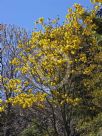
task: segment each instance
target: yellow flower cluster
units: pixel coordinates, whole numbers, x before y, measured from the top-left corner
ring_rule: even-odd
[[[83,63],[87,62],[87,59],[86,54],[82,53],[84,54],[80,54],[80,61],[85,62]]]
[[[29,71],[27,66],[24,66],[20,69],[22,74],[25,74]]]
[[[7,84],[8,89],[14,90],[17,89],[17,86],[20,85],[21,81],[20,79],[10,79]]]
[[[20,63],[19,59],[18,58],[14,58],[10,63],[10,64],[15,65],[19,65]]]
[[[35,94],[30,94],[22,93],[13,98],[9,98],[8,101],[9,102],[13,104],[14,106],[17,105],[22,106],[20,107],[24,108],[32,107],[33,104],[37,104],[36,105],[41,107],[42,105],[43,107],[43,102],[45,101],[46,95],[47,94],[43,93],[40,92]]]
[[[53,97],[52,103],[54,99],[54,103],[58,105],[62,105],[61,106],[65,104],[69,104],[75,106],[79,104],[81,100],[82,99],[77,98],[73,98],[66,93],[67,94],[61,93],[60,94],[57,90],[53,90],[55,91],[52,91]]]
[[[0,112],[3,112],[5,109],[5,104],[4,106],[3,101],[4,100],[0,99]]]
[[[102,0],[92,0],[90,1],[94,3],[98,2],[102,3]]]
[[[93,70],[95,69],[96,65],[90,65],[90,66],[85,68],[83,72],[83,74],[90,75]]]
[[[4,107],[0,107],[0,112],[3,112],[4,111]]]

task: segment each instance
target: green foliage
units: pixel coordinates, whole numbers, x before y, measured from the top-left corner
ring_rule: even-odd
[[[78,125],[80,125],[77,127],[81,129],[79,129],[81,136],[101,136],[102,134],[102,113],[98,114],[95,118],[94,116],[94,119],[86,119],[89,121],[80,122],[80,120]]]
[[[102,34],[102,16],[101,18],[97,17],[95,18],[93,19],[95,20],[93,20],[97,27],[96,30],[97,34]]]
[[[46,131],[42,130],[38,125],[39,124],[33,123],[25,129],[23,131],[19,136],[47,136]]]

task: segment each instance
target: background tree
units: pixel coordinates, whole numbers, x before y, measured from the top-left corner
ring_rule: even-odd
[[[18,77],[19,77],[19,73],[15,71],[15,66],[10,63],[18,54],[19,52],[19,48],[18,50],[17,46],[19,42],[19,41],[26,42],[28,39],[28,33],[23,29],[16,27],[12,25],[7,25],[3,24],[0,26],[2,26],[0,38],[1,54],[0,53],[1,61],[1,67],[0,72],[1,70],[0,81],[0,90],[2,99],[0,99],[0,110],[4,112],[0,114],[0,124],[1,122],[0,129],[0,135],[7,136],[11,135],[16,135],[16,130],[18,126],[16,118],[17,119],[18,117],[18,121],[21,120],[20,114],[20,110],[18,107],[17,109],[13,108],[11,104],[8,102],[5,106],[5,102],[13,96],[16,95],[14,94],[16,93],[11,90],[12,86],[9,86],[9,82],[13,83],[11,84],[16,84],[17,81],[18,83],[19,82]],[[3,106],[5,109],[5,111],[3,111]],[[18,132],[19,134],[19,129],[21,129],[19,126]],[[15,82],[15,78],[16,80],[16,82]]]

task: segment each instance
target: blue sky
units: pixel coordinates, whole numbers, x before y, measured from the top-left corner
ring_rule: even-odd
[[[90,0],[0,0],[0,23],[12,24],[16,24],[14,25],[18,26],[28,29],[26,30],[31,30],[33,29],[34,21],[38,19],[40,17],[44,17],[47,21],[47,18],[52,18],[52,19],[58,16],[60,17],[62,21],[63,21],[67,12],[67,9],[73,5],[75,3],[79,3],[83,5],[87,8],[89,9],[91,6]]]

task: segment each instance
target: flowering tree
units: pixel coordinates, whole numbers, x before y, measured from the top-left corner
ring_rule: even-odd
[[[78,135],[75,126],[80,118],[81,122],[87,118],[93,118],[97,114],[97,110],[101,108],[95,99],[96,94],[94,90],[101,89],[96,86],[99,86],[101,77],[100,75],[101,59],[99,56],[101,56],[101,51],[98,46],[97,42],[96,31],[95,32],[96,26],[93,21],[99,8],[99,6],[95,6],[94,10],[93,10],[87,15],[85,15],[86,11],[80,4],[75,4],[74,7],[69,9],[64,24],[60,26],[58,23],[58,19],[52,20],[49,21],[48,25],[44,22],[44,18],[40,18],[35,24],[37,25],[41,25],[42,30],[34,31],[29,41],[23,42],[20,40],[17,47],[19,51],[15,58],[10,60],[10,65],[12,65],[16,68],[13,71],[17,73],[17,77],[6,79],[2,77],[4,84],[4,90],[11,92],[11,97],[7,97],[5,102],[1,101],[1,111],[5,110],[5,106],[6,108],[8,103],[14,106],[18,105],[25,109],[31,107],[38,111],[36,112],[42,116],[41,121],[46,119],[47,123],[44,122],[43,125],[46,124],[48,135],[59,136],[69,136]]]

